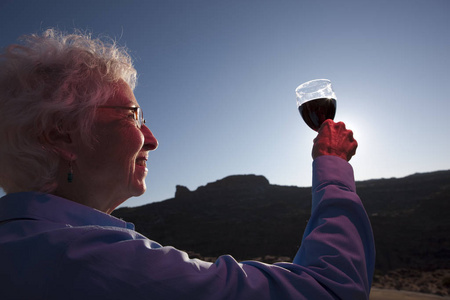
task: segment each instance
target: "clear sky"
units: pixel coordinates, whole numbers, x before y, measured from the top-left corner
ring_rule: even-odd
[[[229,175],[240,174],[263,174],[272,184],[304,186],[311,186],[311,147],[315,134],[302,120],[297,110],[294,90],[300,83],[317,78],[327,78],[332,81],[337,97],[336,121],[345,121],[359,143],[356,155],[351,161],[357,180],[400,177],[415,173],[450,169],[450,1],[446,0],[271,0],[150,0],[134,1],[76,0],[72,1],[56,0],[37,1],[21,0],[0,0],[0,48],[12,43],[21,35],[55,27],[71,32],[75,28],[112,37],[130,49],[140,77],[135,93],[151,129],[160,142],[159,148],[150,154],[146,195],[128,200],[125,206],[136,206],[173,197],[176,184],[187,186],[191,190]]]

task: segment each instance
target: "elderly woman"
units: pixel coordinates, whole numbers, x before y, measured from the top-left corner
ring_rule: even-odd
[[[357,144],[344,124],[327,120],[320,130],[313,147],[313,209],[300,248],[293,262],[270,265],[252,261],[239,263],[229,256],[222,256],[214,264],[190,258],[183,252],[171,247],[164,247],[135,232],[132,225],[109,215],[121,202],[145,192],[146,163],[149,151],[157,149],[158,142],[145,124],[142,112],[133,93],[136,82],[136,72],[128,54],[113,43],[106,43],[80,33],[66,35],[51,29],[42,34],[25,37],[21,45],[11,45],[0,55],[0,185],[7,194],[0,201],[0,299],[266,299],[367,299],[370,289],[374,260],[373,236],[367,216],[355,189],[352,169],[347,161],[354,155]]]

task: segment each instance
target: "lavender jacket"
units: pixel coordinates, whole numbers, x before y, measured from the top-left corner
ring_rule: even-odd
[[[96,210],[56,196],[31,192],[8,194],[0,199],[0,299],[97,299],[201,299],[210,300],[221,299],[246,300],[281,299],[368,299],[374,267],[375,250],[371,227],[362,203],[356,193],[352,167],[344,160],[331,156],[322,156],[313,161],[312,214],[304,234],[301,246],[292,263],[278,263],[271,265],[253,261],[237,262],[230,256],[221,256],[215,263],[211,263],[189,258],[187,254],[172,247],[164,247],[136,232],[133,225]]]

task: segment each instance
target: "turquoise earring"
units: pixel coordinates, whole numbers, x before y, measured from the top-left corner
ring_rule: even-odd
[[[73,174],[72,161],[69,161],[69,169],[67,179],[68,183],[72,183],[73,179]]]

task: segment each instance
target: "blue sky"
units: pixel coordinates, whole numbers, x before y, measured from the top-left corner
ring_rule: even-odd
[[[135,94],[143,109],[150,128],[161,144],[149,157],[148,191],[145,195],[126,201],[125,206],[136,206],[173,197],[176,184],[187,186],[191,190],[229,175],[240,174],[263,174],[272,184],[306,186],[311,184],[311,148],[315,133],[304,124],[297,110],[294,90],[300,83],[317,78],[327,78],[332,81],[337,97],[336,121],[344,121],[353,132],[359,144],[356,156],[351,160],[357,180],[406,176],[413,173],[450,169],[450,95],[450,0],[382,0],[378,1],[354,0],[281,0],[210,0],[74,1],[52,0],[44,1],[0,0],[0,48],[13,43],[19,35],[37,32],[52,26],[69,31],[76,28],[112,37],[130,49],[140,78]]]

